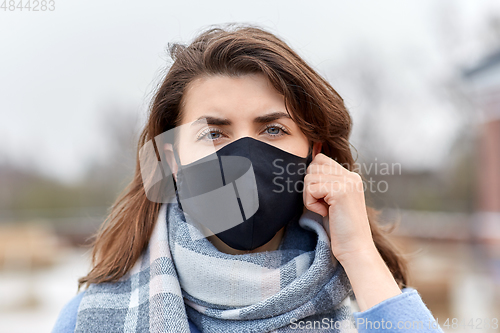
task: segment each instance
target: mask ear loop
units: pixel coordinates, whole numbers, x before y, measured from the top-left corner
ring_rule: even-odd
[[[174,153],[174,158],[176,162],[178,170],[181,169],[182,165],[181,164],[179,155],[178,155],[176,147],[173,145],[172,144],[173,155]]]
[[[313,150],[313,146],[311,146],[310,145],[309,150],[306,160],[306,165],[308,165],[312,162],[313,156],[312,157]]]
[[[177,165],[177,178],[179,175],[180,170],[181,172],[182,166],[180,160],[180,158],[177,152],[175,145],[172,145],[172,149],[175,161]],[[179,192],[179,187],[176,179],[172,176],[172,177],[174,181],[175,192],[177,199],[178,204],[180,209],[182,210],[181,199],[180,201]]]

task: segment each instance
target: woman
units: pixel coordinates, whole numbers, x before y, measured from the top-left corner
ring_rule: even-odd
[[[94,244],[92,271],[78,282],[89,287],[67,304],[59,317],[53,332],[246,332],[329,331],[333,332],[408,331],[418,332],[441,331],[416,290],[407,286],[406,264],[377,223],[374,209],[366,206],[361,176],[355,172],[349,141],[351,119],[342,99],[332,87],[279,38],[255,26],[230,25],[226,28],[212,28],[202,33],[188,46],[174,44],[169,50],[174,61],[155,96],[146,126],[139,140],[135,177],[114,205]],[[177,129],[172,142],[165,134]],[[158,160],[163,162],[163,173],[158,173]],[[164,171],[173,173],[173,180]]]

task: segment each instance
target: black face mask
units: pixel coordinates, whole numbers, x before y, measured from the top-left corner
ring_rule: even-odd
[[[258,140],[248,137],[243,137],[225,146],[213,153],[187,165],[181,165],[177,153],[173,151],[180,169],[177,173],[176,192],[177,200],[182,210],[187,213],[192,221],[203,225],[230,247],[240,250],[252,250],[269,242],[279,230],[290,222],[298,220],[303,212],[303,198],[304,178],[306,170],[312,159],[312,151],[305,159]]]

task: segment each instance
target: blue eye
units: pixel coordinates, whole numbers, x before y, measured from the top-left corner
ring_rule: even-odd
[[[284,127],[280,125],[276,124],[270,124],[272,125],[268,125],[265,129],[265,132],[271,136],[276,137],[286,134],[288,134],[288,133]]]
[[[219,138],[221,134],[220,132],[212,131],[209,133],[208,134],[210,139],[215,139]]]
[[[277,127],[273,127],[275,126],[271,127],[268,127],[267,130],[269,134],[271,134],[276,135],[280,133],[281,129]]]
[[[223,134],[222,131],[221,131],[217,129],[208,129],[199,134],[197,141],[202,140],[215,141],[221,138],[222,134]]]

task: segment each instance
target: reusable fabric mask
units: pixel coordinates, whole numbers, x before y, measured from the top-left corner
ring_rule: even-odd
[[[178,154],[174,148],[174,155],[179,166],[176,184],[176,197],[182,212],[187,213],[186,221],[205,231],[204,236],[214,234],[230,247],[240,250],[252,250],[269,242],[279,230],[290,222],[297,221],[303,212],[303,198],[304,178],[307,167],[312,162],[312,152],[305,158],[294,155],[276,147],[250,137],[243,137],[196,161],[185,165],[181,164]]]

